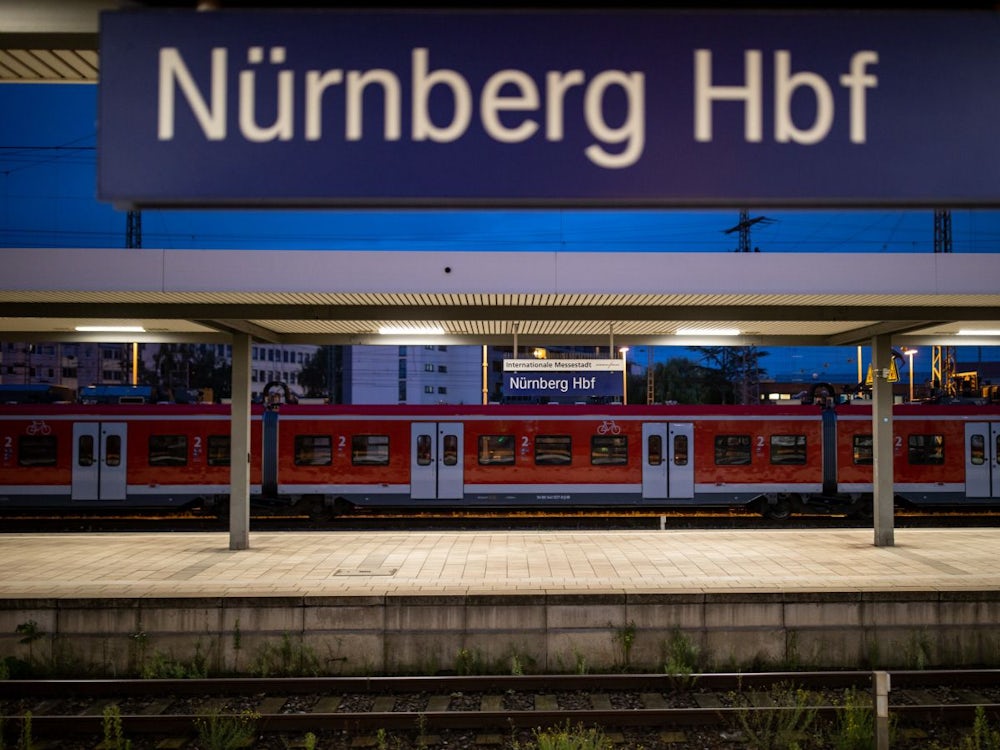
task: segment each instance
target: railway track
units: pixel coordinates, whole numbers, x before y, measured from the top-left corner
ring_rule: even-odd
[[[357,512],[320,520],[293,513],[251,515],[251,528],[258,531],[347,530],[436,530],[621,529],[653,530],[659,529],[826,528],[869,528],[872,520],[854,519],[839,515],[798,515],[783,521],[769,520],[744,509],[689,511],[645,509],[613,512],[591,511],[518,512],[460,511],[422,512]],[[0,515],[2,533],[108,532],[113,531],[225,531],[228,527],[228,519],[198,512],[180,512],[171,514],[113,513],[21,514],[12,512]],[[897,510],[894,520],[895,526],[901,528],[942,527],[988,527],[1000,525],[1000,512],[991,510],[975,511],[938,511]]]
[[[59,738],[57,747],[70,747],[71,739],[91,748],[105,730],[109,707],[115,706],[123,734],[136,738],[134,747],[201,747],[194,739],[199,721],[253,722],[254,747],[295,747],[308,732],[323,740],[316,747],[383,747],[391,734],[394,747],[425,747],[437,744],[448,747],[503,746],[538,728],[564,726],[599,727],[616,744],[654,748],[696,741],[699,747],[742,747],[739,735],[765,715],[786,717],[808,705],[819,725],[833,726],[844,711],[847,692],[870,697],[874,685],[889,685],[889,714],[900,739],[893,747],[927,746],[928,731],[956,731],[953,727],[973,725],[978,706],[993,725],[1000,716],[1000,670],[874,672],[863,671],[672,675],[586,675],[429,677],[158,680],[0,680],[1,723],[13,739],[28,721],[33,738]]]

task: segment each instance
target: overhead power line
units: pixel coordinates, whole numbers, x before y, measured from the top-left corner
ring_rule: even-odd
[[[747,253],[751,252],[750,231],[751,226],[758,224],[767,225],[777,221],[765,216],[761,216],[750,218],[748,210],[745,209],[740,212],[739,222],[734,226],[728,229],[724,230],[724,234],[730,234],[735,232],[739,232],[738,246],[736,252],[742,252]],[[758,247],[753,247],[752,252],[760,252]]]

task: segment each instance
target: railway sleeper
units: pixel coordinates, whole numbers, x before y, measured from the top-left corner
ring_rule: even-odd
[[[146,734],[175,735],[190,733],[197,712],[192,709],[183,714],[170,713],[170,696],[208,696],[195,704],[198,712],[211,707],[225,715],[237,716],[226,695],[257,695],[258,726],[262,732],[283,733],[323,730],[375,731],[381,728],[405,731],[424,730],[528,728],[571,720],[606,727],[704,727],[734,720],[741,712],[796,711],[797,706],[774,705],[774,695],[763,688],[793,682],[819,690],[871,687],[872,672],[835,672],[814,674],[780,673],[698,675],[700,690],[692,694],[696,707],[667,708],[664,698],[673,692],[662,675],[591,676],[585,686],[568,676],[464,678],[448,681],[394,678],[372,680],[309,678],[280,680],[281,691],[268,692],[267,681],[240,678],[231,680],[17,681],[0,682],[1,725],[12,735],[26,719],[25,698],[31,695],[32,730],[42,737],[101,733],[104,707],[118,701],[129,707],[128,698],[150,697],[154,706],[132,704],[121,717],[124,731]],[[930,670],[894,672],[888,712],[903,726],[925,726],[934,722],[971,725],[978,707],[994,722],[1000,715],[1000,703],[989,702],[1000,678],[997,670],[967,670],[957,673]],[[535,710],[507,710],[499,692],[515,690],[530,697]],[[587,692],[590,707],[573,709],[560,704],[559,693],[564,690]],[[611,695],[618,690],[642,696],[642,708],[615,709]],[[452,708],[450,698],[465,691],[476,693],[484,691],[475,710]],[[305,711],[282,712],[291,696],[317,694],[319,700]],[[371,711],[341,711],[352,693],[374,697]],[[426,710],[394,709],[408,704],[398,696],[427,693]],[[832,719],[844,708],[830,704],[816,707],[820,718]],[[746,702],[733,702],[734,691],[747,697]],[[18,700],[17,714],[10,700]]]

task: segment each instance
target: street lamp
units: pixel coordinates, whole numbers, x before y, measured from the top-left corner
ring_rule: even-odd
[[[627,360],[626,355],[630,347],[620,347],[619,352],[620,350],[623,364],[623,391],[622,404],[627,406]]]
[[[918,350],[912,349],[907,349],[903,352],[908,356],[909,360],[908,366],[909,368],[909,400],[911,403],[914,399],[914,382],[913,359]]]

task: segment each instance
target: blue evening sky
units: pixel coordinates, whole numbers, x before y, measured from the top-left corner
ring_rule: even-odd
[[[731,252],[737,248],[737,234],[724,232],[738,222],[738,210],[399,210],[311,210],[143,210],[142,215],[142,246],[150,248],[361,250],[564,251],[642,252]],[[0,247],[125,247],[126,213],[96,200],[96,86],[87,84],[0,84]],[[929,210],[759,210],[749,207],[751,217],[764,216],[773,221],[759,223],[752,228],[751,244],[768,253],[933,253],[933,212]],[[850,381],[856,374],[856,349],[850,346],[775,351],[763,362],[769,374]],[[954,253],[1000,252],[1000,211],[952,210]],[[925,368],[915,367],[918,381],[930,376],[929,350]],[[976,361],[980,351],[959,352],[959,361]]]

